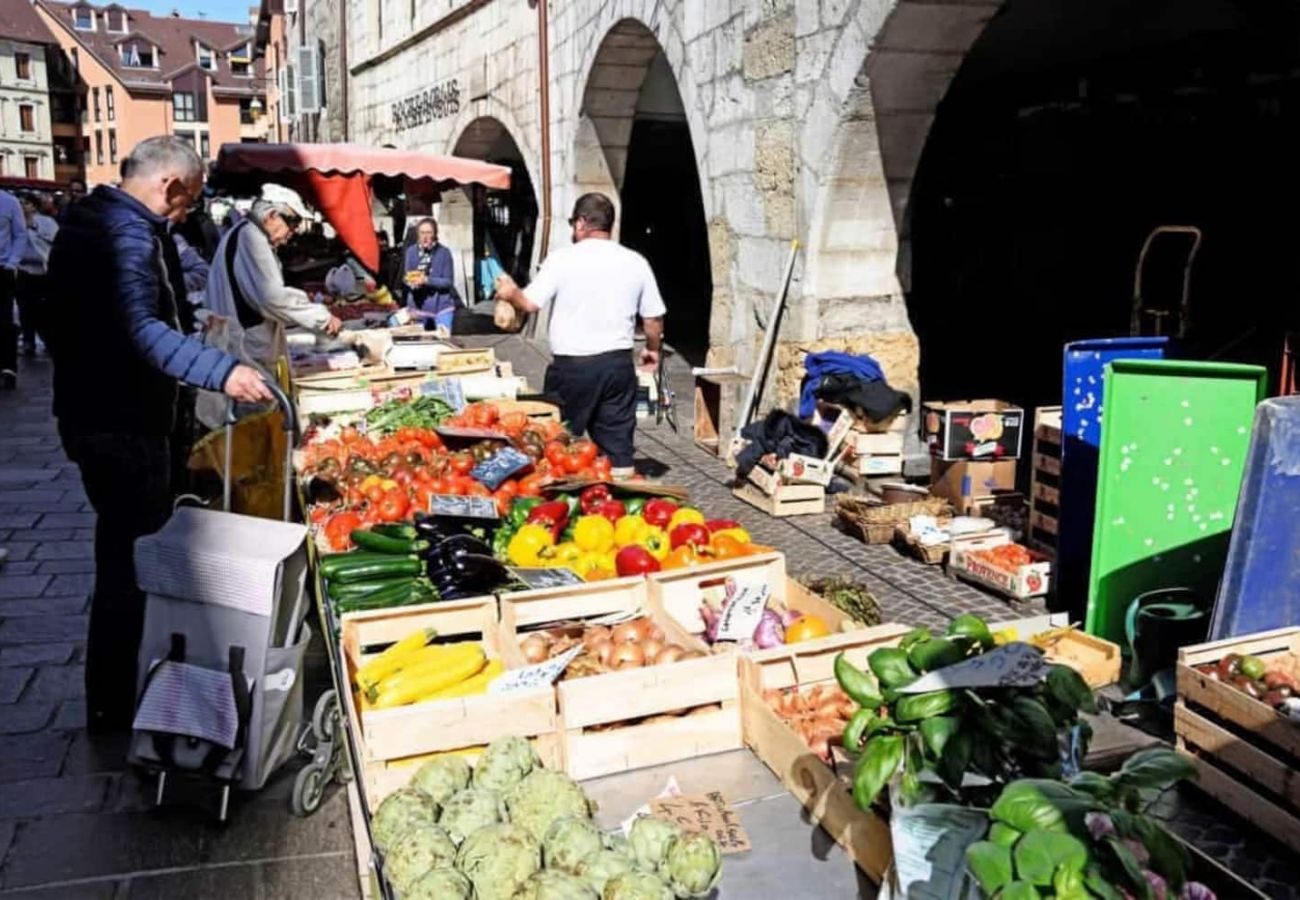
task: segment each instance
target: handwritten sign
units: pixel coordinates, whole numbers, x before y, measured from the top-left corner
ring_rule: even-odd
[[[466,406],[463,389],[459,379],[445,378],[435,378],[424,382],[420,386],[420,391],[422,395],[436,398],[444,401],[456,411],[460,412]]]
[[[1046,677],[1048,666],[1041,650],[1025,643],[1015,642],[961,663],[925,675],[904,687],[898,689],[901,693],[912,694],[955,688],[1001,686],[1029,687],[1039,683]]]
[[[571,569],[567,567],[533,568],[515,567],[507,567],[511,573],[531,589],[540,589],[580,585],[584,583],[581,577]]]
[[[503,694],[548,686],[554,683],[568,666],[585,648],[580,644],[566,652],[536,665],[509,671],[489,683],[489,694]]]
[[[766,607],[771,588],[765,584],[739,584],[729,583],[727,587],[730,598],[721,614],[719,626],[716,633],[716,640],[744,641],[752,638]]]
[[[750,851],[751,843],[736,811],[729,806],[720,792],[714,791],[706,794],[656,799],[651,802],[652,815],[675,822],[686,831],[708,834],[717,843],[724,854],[732,854]]]
[[[510,477],[517,472],[532,465],[533,461],[528,455],[508,445],[471,469],[471,476],[491,490],[495,490]]]
[[[435,429],[437,434],[443,438],[470,440],[476,441],[481,440],[496,440],[503,441],[507,440],[506,436],[500,432],[491,429],[440,425]]]
[[[430,497],[429,512],[437,517],[484,519],[496,521],[499,517],[493,498],[458,495],[434,495]]]

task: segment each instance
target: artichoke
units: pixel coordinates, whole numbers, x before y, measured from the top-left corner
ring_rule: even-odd
[[[410,786],[425,793],[441,806],[445,804],[452,796],[469,785],[471,774],[470,766],[464,758],[458,755],[448,755],[433,759],[423,764],[416,773]]]
[[[528,740],[521,737],[512,736],[494,740],[480,756],[473,773],[473,782],[475,787],[485,788],[504,793],[518,784],[541,763]]]
[[[574,874],[582,862],[603,849],[602,833],[589,818],[566,816],[553,821],[542,841],[544,865],[548,868]]]
[[[372,836],[375,846],[384,853],[401,837],[418,826],[438,824],[439,806],[424,793],[405,787],[391,794],[381,802],[372,820]]]
[[[640,871],[632,871],[614,877],[607,882],[601,900],[674,900],[673,893],[665,883],[655,875]]]
[[[444,806],[438,822],[446,831],[454,844],[458,846],[472,833],[483,827],[504,821],[502,800],[498,792],[471,787],[460,791],[451,797]]]
[[[590,806],[580,787],[570,778],[562,773],[544,769],[537,769],[531,773],[508,794],[506,800],[510,821],[525,828],[538,840],[544,838],[549,828],[557,819],[567,816],[582,818],[590,818]]]
[[[629,854],[620,851],[605,849],[586,859],[578,866],[578,874],[599,893],[603,894],[608,881],[617,876],[635,870],[635,862]]]
[[[473,887],[467,878],[453,868],[438,868],[428,872],[401,894],[401,900],[473,900]]]
[[[629,841],[635,858],[640,867],[649,872],[658,872],[666,858],[669,845],[682,834],[680,826],[673,822],[653,817],[643,816],[634,820],[629,833]]]
[[[545,870],[536,873],[516,891],[512,900],[599,900],[598,895],[582,880],[572,875],[558,871]]]
[[[478,829],[465,840],[457,854],[456,866],[473,884],[477,900],[511,900],[516,890],[541,868],[541,846],[527,830],[512,824],[495,824]]]
[[[704,898],[717,883],[721,874],[721,850],[713,838],[701,833],[686,833],[673,841],[669,846],[663,870],[671,888],[678,898]]]
[[[414,828],[395,841],[384,859],[384,869],[390,882],[399,894],[404,894],[411,885],[431,869],[451,867],[454,863],[457,849],[444,830],[436,825],[422,825]]]

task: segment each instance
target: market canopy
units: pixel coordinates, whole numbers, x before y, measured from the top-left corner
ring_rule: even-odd
[[[474,183],[490,189],[509,189],[511,168],[466,158],[343,143],[323,144],[299,143],[232,143],[221,146],[214,168],[214,178],[224,187],[256,194],[265,182],[282,184],[297,191],[307,203],[320,210],[348,249],[371,271],[379,270],[379,249],[372,218],[373,188],[377,178],[389,190],[433,200],[445,189]]]

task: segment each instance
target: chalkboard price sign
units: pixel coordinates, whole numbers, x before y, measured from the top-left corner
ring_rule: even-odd
[[[532,459],[526,454],[512,447],[504,447],[492,456],[475,466],[470,473],[475,479],[494,491],[513,474],[532,465]]]
[[[564,567],[540,568],[507,567],[510,572],[531,589],[542,589],[580,585],[584,583],[580,576],[570,568]]]
[[[435,495],[430,497],[429,512],[436,517],[479,519],[495,521],[499,519],[494,499],[487,497],[452,495]]]

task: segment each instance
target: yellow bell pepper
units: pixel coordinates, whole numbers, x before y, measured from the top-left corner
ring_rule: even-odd
[[[725,535],[732,537],[742,544],[747,544],[751,542],[751,537],[748,531],[740,527],[721,529],[712,534],[712,539],[716,540],[717,537]]]
[[[642,515],[626,515],[619,518],[614,529],[614,546],[620,548],[641,543],[650,527]]]
[[[548,555],[555,542],[549,530],[539,524],[525,524],[512,536],[507,546],[507,556],[512,564],[525,567],[537,567],[545,565],[544,552]]]
[[[665,529],[655,526],[648,526],[646,536],[638,543],[644,548],[657,560],[661,562],[667,557],[671,549],[669,537]]]
[[[614,546],[615,540],[615,526],[605,517],[598,515],[583,515],[577,521],[574,528],[574,542],[584,551],[602,553]]]
[[[554,547],[545,563],[551,567],[565,567],[576,568],[579,561],[584,555],[583,549],[576,543],[572,541],[566,541]]]
[[[704,524],[706,520],[702,512],[696,508],[690,507],[680,507],[673,513],[665,530],[670,534],[677,526],[688,523],[699,524]]]

